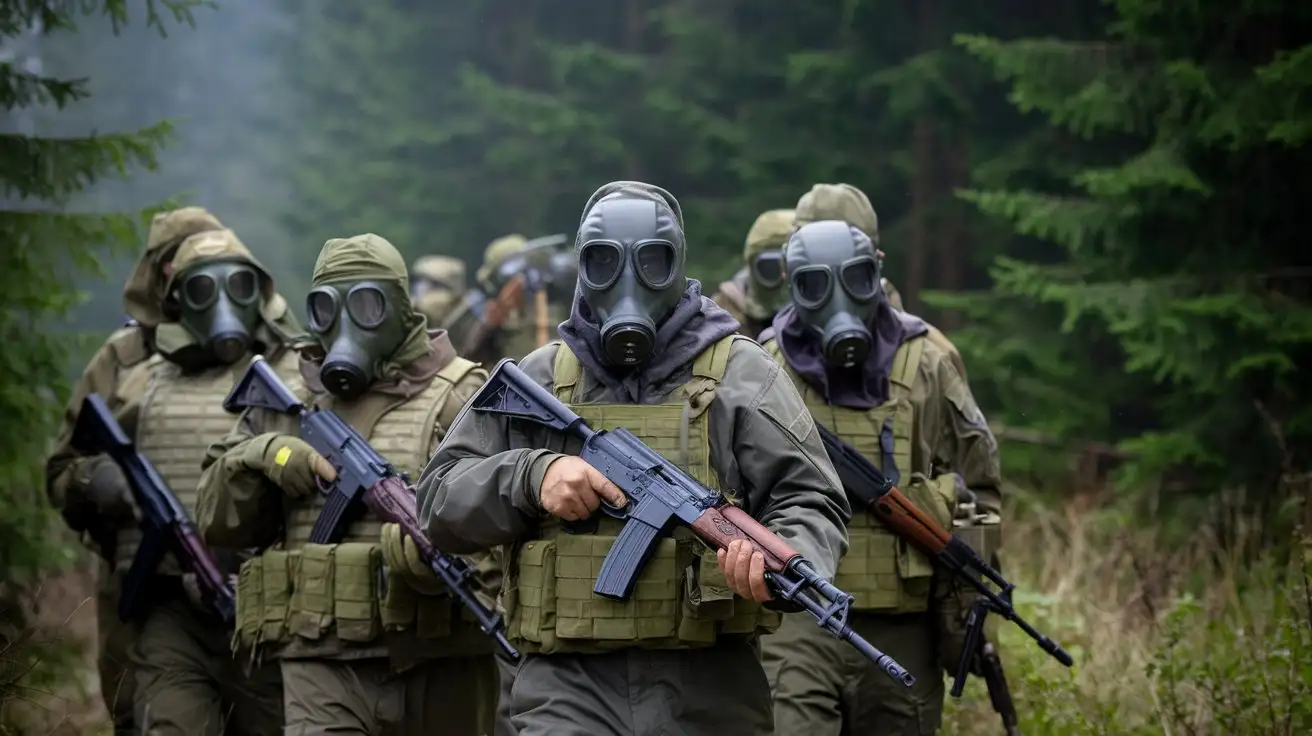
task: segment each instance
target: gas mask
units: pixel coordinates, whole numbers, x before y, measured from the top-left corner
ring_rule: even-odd
[[[868,326],[875,316],[881,292],[879,287],[882,264],[877,250],[861,231],[841,221],[822,221],[803,226],[791,236],[785,248],[785,255],[790,295],[800,322],[820,338],[825,362],[834,367],[850,368],[862,364],[871,352],[873,340]]]
[[[747,306],[748,315],[754,319],[767,319],[788,302],[788,291],[785,287],[784,255],[782,250],[793,230],[794,214],[792,210],[778,209],[764,212],[754,222],[747,235],[744,251],[750,300]]]
[[[399,294],[392,284],[368,280],[323,284],[311,290],[307,297],[308,327],[326,352],[320,371],[320,378],[327,391],[343,399],[352,400],[361,396],[378,377],[379,365],[394,354],[406,339],[410,331],[407,321],[409,305],[405,294]]]
[[[684,232],[671,208],[653,200],[611,195],[602,199],[589,209],[580,226],[578,257],[578,295],[590,311],[592,320],[599,323],[605,361],[612,365],[625,367],[640,365],[649,361],[655,348],[657,327],[677,306],[686,288]]]
[[[188,367],[198,367],[215,364],[233,364],[245,356],[251,347],[254,332],[261,319],[260,275],[250,264],[233,261],[212,261],[196,264],[173,277],[168,301],[179,313],[176,326],[160,325],[156,334],[157,348],[173,361]]]

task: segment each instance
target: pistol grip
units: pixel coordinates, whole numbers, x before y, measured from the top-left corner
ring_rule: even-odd
[[[623,527],[604,560],[593,590],[596,595],[616,600],[627,600],[631,594],[640,571],[657,544],[661,529],[632,517]]]

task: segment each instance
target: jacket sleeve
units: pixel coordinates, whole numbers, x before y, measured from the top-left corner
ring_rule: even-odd
[[[266,547],[277,539],[284,518],[283,493],[262,473],[263,457],[270,441],[279,434],[296,434],[292,419],[261,410],[248,410],[238,421],[232,432],[209,447],[203,462],[203,474],[199,482],[196,522],[203,539],[210,545],[229,548]]]
[[[755,343],[739,340],[734,343],[725,378],[716,393],[711,418],[713,460],[723,479],[740,478],[746,511],[794,547],[822,575],[831,579],[848,547],[846,524],[850,520],[851,508],[815,427],[814,422],[799,393],[778,365]],[[725,468],[736,468],[736,473],[725,473]]]
[[[935,372],[937,391],[940,433],[936,440],[935,457],[961,477],[967,488],[974,492],[980,508],[1000,513],[1001,501],[1000,468],[997,443],[982,412],[974,399],[967,382],[959,373],[951,361],[946,359],[938,362]]]
[[[71,445],[72,434],[84,399],[93,392],[99,394],[109,402],[117,391],[121,372],[150,356],[139,328],[131,327],[116,332],[101,345],[72,387],[72,391],[64,412],[62,425],[54,450],[48,458],[45,467],[47,496],[54,507],[65,514],[66,520],[88,506],[89,502],[85,495],[87,483],[87,463]]]
[[[421,523],[427,536],[437,548],[452,554],[469,554],[512,542],[524,535],[541,515],[537,500],[546,465],[562,455],[536,448],[523,429],[504,417],[472,411],[467,402],[454,419],[416,487]],[[530,377],[546,386],[550,385],[550,351],[538,350],[526,357],[520,366]]]

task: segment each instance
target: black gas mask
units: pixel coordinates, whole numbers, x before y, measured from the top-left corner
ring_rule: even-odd
[[[613,195],[596,203],[583,218],[578,238],[578,291],[593,320],[600,326],[605,361],[614,366],[636,366],[650,361],[655,347],[657,327],[677,306],[686,288],[684,234],[678,220],[670,208],[652,200]]]
[[[245,356],[251,347],[254,332],[260,321],[261,298],[259,274],[251,265],[236,261],[211,261],[197,264],[176,275],[167,301],[179,312],[177,326],[157,329],[157,348],[170,359],[191,368],[217,364],[233,364]]]
[[[881,263],[878,252],[866,235],[842,221],[822,221],[803,226],[793,233],[785,247],[786,264],[790,295],[800,322],[820,338],[825,362],[834,367],[852,368],[864,362],[871,352],[873,340],[869,325],[876,313],[880,292]]]
[[[405,294],[392,293],[397,290],[390,284],[372,281],[353,281],[326,284],[315,287],[307,296],[308,327],[326,352],[320,372],[320,378],[327,391],[343,399],[352,400],[362,396],[378,376],[379,366],[401,346],[410,332],[408,325],[409,305]]]

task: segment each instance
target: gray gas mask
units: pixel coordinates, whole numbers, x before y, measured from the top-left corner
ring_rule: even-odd
[[[177,275],[168,298],[178,311],[178,325],[190,339],[165,340],[160,346],[161,352],[170,352],[172,342],[179,343],[169,358],[192,367],[215,364],[233,364],[246,355],[253,341],[253,334],[261,319],[260,277],[257,271],[247,263],[228,261],[211,261],[198,264]]]
[[[825,363],[837,367],[849,368],[862,364],[870,354],[873,342],[869,325],[876,313],[880,292],[881,260],[870,239],[859,230],[842,221],[822,221],[805,225],[793,233],[785,247],[785,255],[790,295],[800,322],[820,337]]]
[[[319,285],[307,295],[307,325],[326,353],[320,371],[320,378],[327,392],[347,400],[353,400],[362,395],[377,378],[380,364],[393,355],[406,339],[410,331],[407,322],[410,309],[406,295],[393,293],[396,289],[390,284],[371,281],[353,281]]]
[[[578,236],[578,291],[592,321],[600,325],[600,335],[606,362],[617,367],[637,366],[650,361],[655,347],[657,328],[677,306],[686,288],[684,232],[671,208],[655,201],[609,194],[591,207],[583,219]]]

